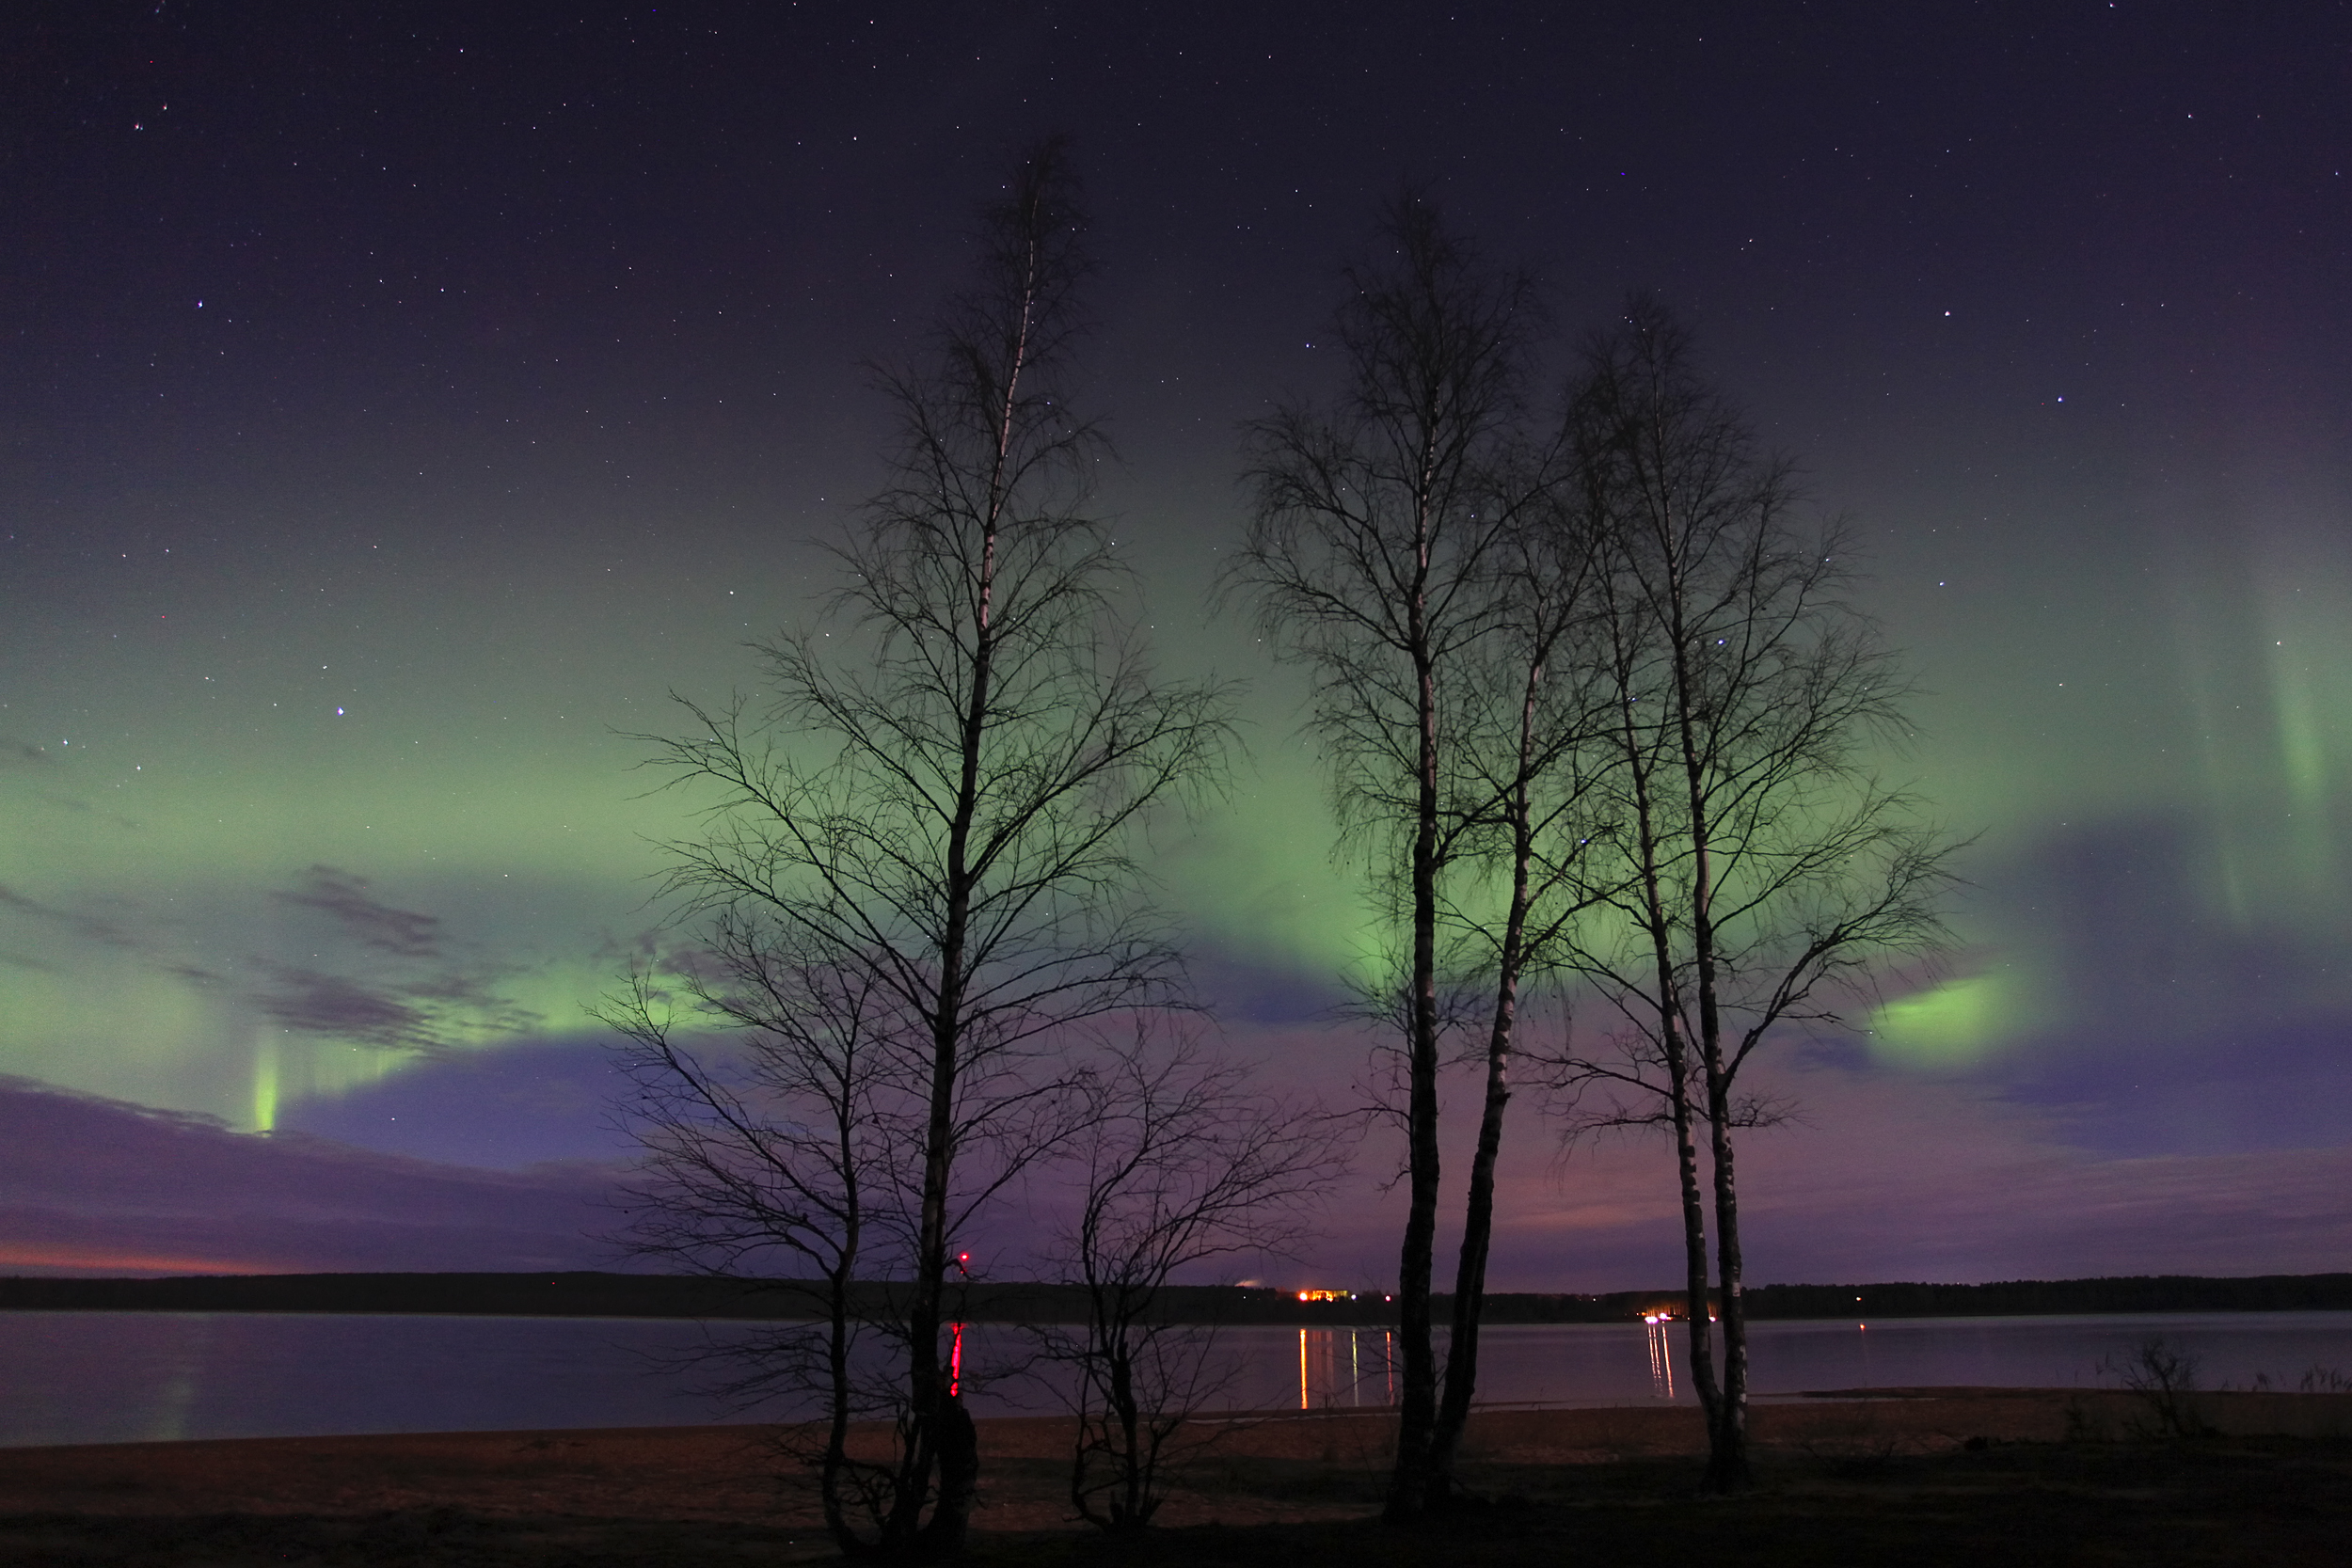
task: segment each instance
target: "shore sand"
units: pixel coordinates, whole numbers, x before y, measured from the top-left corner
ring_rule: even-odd
[[[740,1561],[825,1559],[809,1479],[763,1426],[709,1426],[217,1440],[0,1449],[0,1560],[87,1563],[269,1560],[466,1562],[619,1561],[686,1547]],[[1956,1463],[2046,1494],[2049,1478],[2017,1455],[2180,1453],[2192,1446],[2160,1442],[2146,1403],[2106,1390],[1929,1389],[1857,1392],[1755,1405],[1751,1422],[1768,1496],[1822,1499],[1904,1472],[1948,1490]],[[1375,1513],[1393,1425],[1386,1413],[1282,1413],[1200,1420],[1184,1430],[1162,1523],[1174,1540],[1343,1526]],[[1466,1433],[1465,1480],[1517,1509],[1602,1508],[1649,1509],[1690,1491],[1704,1433],[1692,1409],[1483,1409]],[[983,1480],[975,1530],[1006,1543],[1075,1535],[1065,1552],[1087,1549],[1066,1497],[1071,1423],[1042,1416],[981,1421]],[[2201,1394],[2197,1415],[2233,1452],[2297,1454],[2352,1528],[2352,1396]],[[2300,1560],[2293,1540],[2265,1538],[2265,1551]],[[2344,1561],[2352,1561],[2352,1533],[2328,1534]],[[190,1530],[215,1544],[189,1556]]]

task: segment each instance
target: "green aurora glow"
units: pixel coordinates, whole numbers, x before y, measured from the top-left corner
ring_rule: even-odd
[[[636,734],[679,727],[671,691],[716,702],[757,678],[743,644],[808,613],[833,568],[820,547],[877,482],[883,417],[859,366],[901,356],[961,263],[955,226],[1021,138],[1074,125],[1104,237],[1093,388],[1124,458],[1102,482],[1171,670],[1253,682],[1232,794],[1197,822],[1155,822],[1151,858],[1205,974],[1307,1020],[1379,960],[1354,869],[1335,863],[1322,777],[1295,733],[1301,691],[1240,623],[1201,610],[1241,518],[1237,431],[1282,393],[1328,386],[1333,271],[1399,179],[1420,179],[1500,255],[1543,259],[1566,342],[1638,284],[1690,312],[1705,360],[1866,546],[1864,602],[1919,677],[1916,739],[1883,763],[1958,834],[1979,834],[1942,970],[1896,975],[1829,1057],[1909,1088],[1935,1080],[2063,1108],[2114,1149],[2340,1144],[2352,983],[2352,531],[2341,53],[2204,13],[2095,10],[2036,19],[2032,48],[2000,9],[1947,17],[1933,50],[1895,12],[1612,14],[1408,17],[1376,48],[1334,11],[1190,12],[1147,39],[1109,20],[1011,21],[961,9],[900,29],[884,70],[865,20],[722,7],[720,48],[662,8],[618,31],[497,7],[415,24],[353,16],[355,43],[319,52],[310,12],[263,6],[55,26],[25,58],[22,298],[0,410],[0,1073],[267,1129],[448,1056],[592,1036],[588,1008],[653,939],[658,840],[693,831],[691,799],[647,791]]]
[[[674,722],[662,687],[712,694],[753,676],[739,620],[682,644],[675,664],[600,656],[567,630],[570,586],[496,637],[414,656],[310,628],[327,680],[222,659],[209,671],[139,658],[58,679],[44,702],[11,701],[7,721],[26,751],[6,774],[11,800],[0,879],[18,895],[0,1070],[268,1128],[281,1104],[373,1084],[417,1058],[411,1052],[270,1022],[271,970],[300,969],[420,993],[469,974],[479,988],[421,1005],[439,1050],[589,1031],[587,1011],[659,912],[645,904],[660,837],[691,830],[687,800],[653,794],[623,728]],[[2036,625],[2031,642],[1949,621],[1946,639],[1911,639],[1914,660],[1937,694],[1917,702],[1924,736],[1888,773],[1916,779],[1946,822],[1988,830],[1982,855],[1997,865],[2074,821],[2154,816],[2201,822],[2204,848],[2182,890],[2231,928],[2333,922],[2338,827],[2352,686],[2350,561],[2305,539],[2292,565],[2245,562],[2237,602],[2206,589],[2193,614],[2153,617],[2121,637],[2112,615],[2071,614],[2148,577],[2128,557],[2024,618],[2025,581],[1974,591],[1991,618]],[[1153,836],[1174,912],[1208,943],[1309,984],[1363,969],[1379,948],[1347,868],[1334,863],[1320,773],[1291,730],[1295,703],[1277,681],[1253,703],[1255,750],[1228,800],[1197,824],[1165,821]],[[1949,974],[1883,1005],[1868,1022],[1884,1062],[1932,1072],[1966,1068],[2081,1022],[2102,1004],[2073,984],[2043,914],[1978,897],[1959,913],[1966,945]],[[368,878],[370,897],[442,922],[433,956],[404,958],[280,896],[316,864]],[[1238,640],[1212,625],[1170,647],[1171,661],[1203,665]],[[280,646],[300,639],[246,608],[241,638]],[[514,650],[544,639],[567,654],[528,667]],[[606,605],[596,618],[624,641],[646,635]],[[695,588],[675,582],[652,597],[665,617]],[[1899,631],[1910,608],[1898,589],[1881,608]],[[338,664],[361,669],[347,688],[329,683]]]

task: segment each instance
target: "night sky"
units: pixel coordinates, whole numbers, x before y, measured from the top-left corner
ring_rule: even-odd
[[[879,483],[887,411],[863,366],[904,357],[965,263],[972,214],[1027,143],[1064,129],[1089,189],[1101,270],[1084,385],[1120,448],[1100,497],[1146,586],[1166,667],[1249,680],[1249,750],[1229,805],[1154,842],[1154,862],[1227,1038],[1278,1077],[1344,1096],[1364,1042],[1329,1018],[1365,932],[1297,727],[1303,687],[1206,594],[1243,522],[1237,428],[1282,393],[1329,388],[1338,268],[1407,181],[1494,254],[1537,266],[1557,310],[1554,371],[1629,288],[1655,289],[1692,324],[1704,362],[1869,546],[1867,604],[1923,683],[1915,746],[1886,762],[1975,846],[1941,975],[1899,975],[1849,1035],[1786,1041],[1769,1070],[1806,1109],[1742,1162],[1751,1281],[2352,1268],[2352,8],[2113,4],[1565,8],[1374,5],[46,5],[0,62],[0,1270],[610,1267],[611,1076],[587,1012],[654,927],[652,841],[691,826],[628,736],[680,728],[668,693],[721,699],[757,673],[742,644],[806,617],[830,575],[818,547]],[[1533,1095],[1514,1106],[1493,1276],[1501,1289],[1647,1288],[1676,1277],[1678,1238],[1662,1144],[1560,1151]],[[1299,1282],[1375,1283],[1394,1271],[1393,1148],[1375,1136]]]

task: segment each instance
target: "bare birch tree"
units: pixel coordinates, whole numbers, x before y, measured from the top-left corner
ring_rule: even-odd
[[[1058,1262],[1086,1289],[1087,1323],[1041,1328],[1050,1356],[1076,1373],[1071,1399],[1079,1420],[1069,1495],[1080,1516],[1109,1531],[1140,1529],[1159,1507],[1167,1447],[1184,1422],[1220,1391],[1227,1374],[1212,1359],[1216,1325],[1171,1321],[1163,1310],[1163,1292],[1180,1273],[1222,1259],[1283,1255],[1295,1248],[1347,1157],[1336,1122],[1309,1107],[1252,1089],[1246,1066],[1213,1056],[1190,1035],[1143,1027],[1126,1046],[1108,1053],[1086,1081],[1087,1113],[1070,1149],[1076,1200],[1058,1249]]]
[[[886,1511],[896,1471],[851,1457],[848,1438],[853,1418],[896,1413],[902,1402],[877,1367],[875,1338],[889,1335],[857,1297],[857,1271],[878,1258],[904,1257],[904,1209],[895,1202],[908,1131],[897,1063],[886,1047],[898,1028],[869,970],[804,950],[790,928],[740,903],[713,912],[688,963],[639,971],[600,1013],[627,1040],[617,1065],[631,1086],[618,1109],[644,1153],[624,1199],[632,1218],[624,1239],[639,1253],[685,1271],[754,1280],[783,1278],[796,1293],[814,1284],[813,1299],[778,1303],[821,1315],[814,1326],[793,1323],[720,1347],[715,1358],[735,1370],[721,1390],[739,1405],[817,1400],[825,1416],[812,1445],[805,1428],[785,1427],[787,1455],[818,1470],[825,1525],[835,1539],[850,1540]]]
[[[1329,409],[1294,403],[1253,425],[1249,436],[1255,515],[1230,579],[1253,594],[1261,624],[1287,653],[1306,660],[1315,674],[1314,718],[1343,825],[1396,909],[1406,949],[1401,1004],[1407,1213],[1399,1261],[1400,1436],[1385,1513],[1397,1521],[1420,1514],[1430,1492],[1438,1405],[1430,1289],[1439,1180],[1438,1084],[1440,1065],[1439,923],[1441,883],[1472,827],[1447,808],[1454,779],[1448,687],[1495,625],[1494,559],[1511,510],[1500,482],[1511,469],[1537,310],[1531,280],[1490,264],[1447,233],[1427,203],[1408,197],[1395,204],[1379,233],[1389,256],[1351,271],[1337,326],[1347,358],[1348,385]]]
[[[1529,452],[1514,485],[1513,523],[1491,561],[1493,620],[1456,683],[1456,787],[1444,808],[1450,828],[1465,833],[1473,879],[1441,893],[1440,927],[1451,936],[1465,1004],[1486,1003],[1485,1033],[1476,1055],[1483,1073],[1480,1117],[1469,1175],[1443,1385],[1434,1433],[1427,1497],[1432,1508],[1454,1501],[1459,1445],[1475,1392],[1498,1164],[1525,986],[1559,966],[1563,943],[1583,911],[1598,899],[1593,872],[1613,829],[1604,786],[1614,761],[1605,743],[1609,710],[1595,652],[1597,555],[1583,525],[1585,514],[1558,494],[1568,477],[1554,452]]]
[[[1902,738],[1906,680],[1869,623],[1846,601],[1848,542],[1838,526],[1806,527],[1788,466],[1766,453],[1747,422],[1695,371],[1685,333],[1661,307],[1637,298],[1619,327],[1592,341],[1576,399],[1577,465],[1604,568],[1599,574],[1624,868],[1599,892],[1616,918],[1583,932],[1575,961],[1618,1019],[1613,1053],[1579,1060],[1573,1069],[1600,1095],[1581,1111],[1585,1124],[1664,1124],[1674,1136],[1685,1228],[1690,1359],[1711,1437],[1708,1486],[1728,1492],[1747,1483],[1747,1352],[1734,1132],[1774,1113],[1740,1085],[1740,1069],[1787,1024],[1826,1022],[1872,961],[1935,946],[1952,845],[1920,822],[1915,801],[1878,782],[1870,748]],[[1711,1216],[1724,1358],[1719,1379],[1712,1356],[1708,1227]],[[1697,1143],[1705,1136],[1709,1181],[1702,1185]]]
[[[1090,1022],[1181,1000],[1181,967],[1146,903],[1131,844],[1147,812],[1216,782],[1229,726],[1222,689],[1156,680],[1132,626],[1126,575],[1087,498],[1104,436],[1072,410],[1068,385],[1087,263],[1074,181],[1059,141],[1038,149],[985,214],[974,283],[943,309],[922,364],[880,377],[899,417],[888,481],[838,554],[843,578],[826,623],[763,646],[770,694],[765,709],[694,710],[698,732],[660,743],[658,758],[680,782],[716,787],[703,836],[673,845],[669,891],[691,919],[755,910],[805,961],[839,971],[844,993],[871,993],[906,1113],[904,1366],[898,1454],[869,1531],[841,1534],[844,1550],[901,1558],[948,1556],[961,1548],[977,1470],[973,1427],[943,1364],[943,1301],[960,1227],[1052,1144],[1072,1036]]]

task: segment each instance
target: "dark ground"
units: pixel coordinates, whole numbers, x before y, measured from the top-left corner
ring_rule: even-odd
[[[1057,1421],[990,1422],[988,1478],[971,1559],[990,1568],[1293,1568],[1329,1562],[1359,1568],[1514,1568],[1535,1563],[1876,1564],[2024,1568],[2043,1564],[2352,1564],[2352,1448],[2336,1407],[2283,1403],[2284,1425],[2339,1433],[2158,1439],[2134,1433],[2133,1406],[2117,1396],[1950,1393],[1940,1398],[1759,1409],[1759,1485],[1739,1499],[1701,1500],[1684,1411],[1493,1412],[1474,1424],[1470,1481],[1491,1502],[1417,1530],[1388,1530],[1368,1519],[1379,1497],[1382,1421],[1367,1417],[1248,1422],[1189,1462],[1169,1528],[1119,1543],[1062,1525]],[[829,1560],[834,1556],[750,1428],[593,1433],[483,1433],[0,1450],[0,1563],[121,1568],[297,1564],[462,1568],[620,1568],[620,1564],[783,1564]]]

